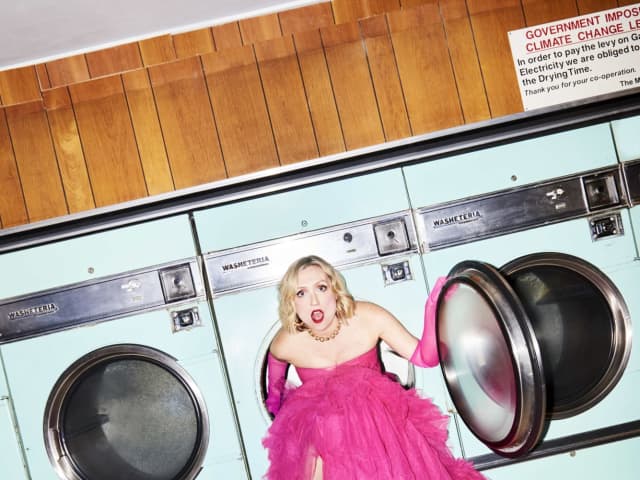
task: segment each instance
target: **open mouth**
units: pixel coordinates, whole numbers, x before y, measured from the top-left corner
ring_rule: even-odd
[[[313,310],[310,316],[312,321],[317,324],[322,322],[324,318],[324,312],[321,310]]]

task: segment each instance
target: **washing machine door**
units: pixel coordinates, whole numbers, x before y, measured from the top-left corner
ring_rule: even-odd
[[[58,475],[65,480],[105,480],[120,479],[143,480],[191,480],[198,475],[208,445],[209,427],[206,405],[196,385],[186,371],[172,357],[155,349],[139,345],[123,344],[105,347],[90,353],[79,359],[64,372],[51,392],[45,413],[44,424],[45,445],[51,461]]]
[[[458,264],[450,271],[437,303],[437,334],[441,367],[452,399],[460,416],[472,432],[491,449],[504,456],[515,457],[530,451],[539,440],[545,424],[546,402],[545,378],[539,345],[526,312],[516,293],[496,268],[488,264],[474,261],[466,261]]]

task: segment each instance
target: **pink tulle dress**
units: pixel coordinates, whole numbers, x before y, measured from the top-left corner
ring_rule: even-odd
[[[270,480],[307,480],[311,478],[317,455],[323,459],[323,480],[425,479],[438,480],[452,479],[473,480],[484,478],[468,461],[454,458],[446,445],[448,420],[430,400],[419,397],[414,390],[407,390],[382,372],[376,347],[357,357],[329,369],[296,368],[303,385],[287,390],[282,406],[263,441],[263,445],[268,449],[270,467],[265,477]]]

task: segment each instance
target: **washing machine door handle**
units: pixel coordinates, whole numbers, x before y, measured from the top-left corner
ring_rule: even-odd
[[[465,261],[458,264],[451,270],[439,296],[436,309],[436,330],[441,368],[451,397],[459,415],[474,435],[495,452],[506,457],[515,457],[527,454],[538,442],[545,427],[546,407],[545,377],[538,342],[526,312],[516,294],[498,270],[490,264],[476,261]]]

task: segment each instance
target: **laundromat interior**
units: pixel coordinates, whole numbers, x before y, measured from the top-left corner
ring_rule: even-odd
[[[171,7],[146,0],[100,3],[27,1],[1,6],[0,89],[0,480],[258,480],[270,466],[262,441],[273,419],[265,407],[267,351],[279,327],[277,285],[290,263],[304,255],[319,255],[338,268],[354,298],[375,302],[392,312],[415,337],[422,333],[425,301],[439,276],[457,287],[438,301],[439,366],[416,368],[381,341],[378,356],[401,385],[431,399],[449,418],[448,445],[455,456],[467,459],[490,480],[638,478],[640,470],[640,122],[640,3],[621,0],[383,0],[184,2]],[[573,86],[565,100],[534,106],[515,59],[513,35],[531,27],[530,53],[542,59],[564,48],[540,42],[547,25],[589,23],[601,15],[619,19],[631,43],[614,51],[605,45],[623,34],[609,29],[591,60],[618,63],[621,80],[606,92]],[[563,69],[549,75],[561,85]],[[288,382],[300,382],[290,367]]]

